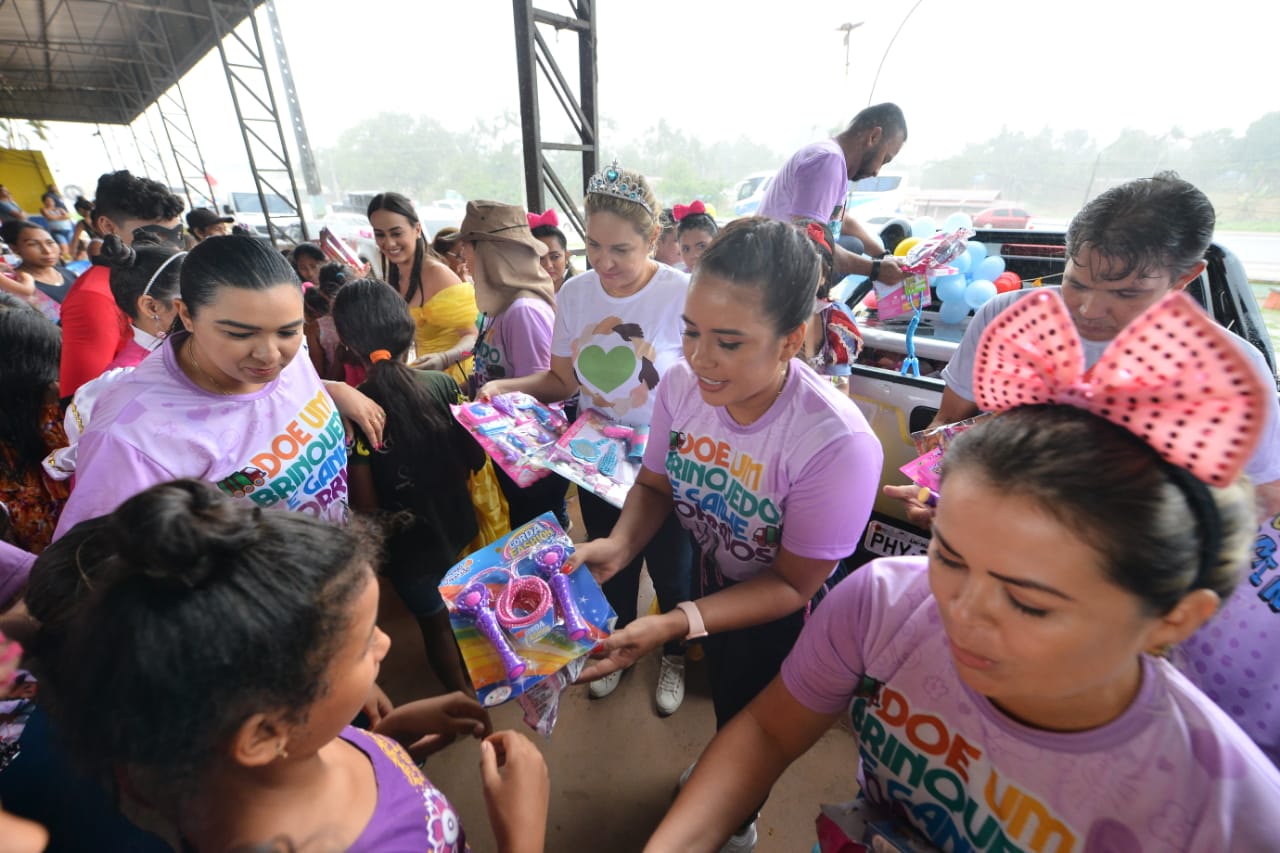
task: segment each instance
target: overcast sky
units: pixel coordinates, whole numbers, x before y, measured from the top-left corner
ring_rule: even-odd
[[[1271,4],[1224,0],[1209,3],[1097,0],[1050,3],[1039,0],[991,0],[977,5],[935,0],[864,2],[749,0],[599,0],[599,79],[601,116],[615,123],[601,141],[604,154],[661,119],[706,141],[748,136],[785,154],[848,121],[870,99],[896,101],[904,108],[911,134],[900,159],[909,165],[943,157],[1001,130],[1086,129],[1104,146],[1127,126],[1161,134],[1176,124],[1189,134],[1225,126],[1241,134],[1253,120],[1280,106],[1275,87],[1274,48],[1276,13]],[[344,128],[381,110],[430,115],[452,130],[464,130],[475,120],[518,111],[512,8],[507,0],[276,0],[312,146],[331,146]],[[215,51],[183,81],[210,171],[220,182],[219,191],[243,188],[248,170],[220,62]],[[92,188],[98,174],[111,166],[92,126],[56,125],[51,164],[62,181]],[[115,167],[140,168],[127,129],[107,131]],[[560,52],[576,50],[576,39],[567,30],[557,38]],[[841,23],[862,24],[851,31],[848,72]],[[567,13],[568,3],[537,0],[547,10]]]

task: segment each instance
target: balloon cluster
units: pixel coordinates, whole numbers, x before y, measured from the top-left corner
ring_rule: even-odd
[[[957,272],[930,277],[939,302],[939,319],[942,323],[957,324],[963,321],[970,311],[978,309],[997,294],[1021,289],[1022,283],[1018,274],[1006,270],[1004,258],[997,256],[988,256],[986,244],[969,239],[964,252],[948,262]],[[895,246],[894,255],[904,257],[919,241],[933,237],[938,228],[931,217],[921,217],[912,224],[912,235]],[[961,229],[973,229],[972,221],[968,214],[957,212],[946,219],[941,228],[941,232],[948,233]]]

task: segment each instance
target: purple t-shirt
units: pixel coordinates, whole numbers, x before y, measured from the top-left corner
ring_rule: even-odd
[[[1225,713],[1165,661],[1143,656],[1142,686],[1131,706],[1112,722],[1092,730],[1069,733],[1036,730],[1012,720],[965,684],[956,673],[936,602],[929,589],[926,557],[876,559],[841,582],[814,612],[782,669],[783,684],[800,703],[819,714],[849,709],[859,751],[861,788],[866,797],[892,807],[940,849],[1119,852],[1272,850],[1280,836],[1280,773]]]
[[[0,612],[5,609],[25,586],[36,556],[7,542],[0,540]]]
[[[550,305],[537,298],[523,297],[514,301],[505,311],[484,324],[482,334],[473,349],[475,358],[476,388],[490,380],[522,377],[549,369],[551,341],[556,310]]]
[[[765,192],[758,209],[758,215],[789,222],[797,218],[808,218],[830,223],[834,234],[840,234],[847,194],[848,178],[846,159],[839,145],[832,138],[808,145],[796,152],[775,175],[773,180]]]
[[[358,838],[348,849],[348,853],[458,853],[469,850],[459,817],[445,796],[428,781],[402,747],[388,738],[348,726],[341,734],[342,738],[366,755],[373,767],[378,793],[374,814]]]
[[[1229,714],[1275,764],[1280,766],[1280,628],[1280,515],[1260,525],[1251,564],[1234,592],[1223,604],[1217,614],[1189,639],[1173,650],[1171,660],[1187,677]]]
[[[643,465],[653,472],[666,475],[672,485],[675,513],[698,541],[708,578],[746,580],[773,564],[780,545],[798,556],[835,561],[849,555],[856,547],[874,504],[883,462],[883,448],[854,402],[795,358],[780,396],[760,419],[747,426],[738,425],[723,407],[712,407],[703,401],[693,372],[683,360],[667,371],[659,390]]]
[[[153,485],[186,476],[210,481],[232,497],[253,501],[258,506],[299,510],[335,522],[346,521],[347,483],[345,435],[341,417],[307,357],[301,351],[274,381],[255,393],[224,396],[205,391],[191,381],[178,366],[172,338],[131,373],[112,384],[95,405],[92,421],[78,443],[75,486],[55,530],[55,539],[81,520],[112,512],[121,502]]]

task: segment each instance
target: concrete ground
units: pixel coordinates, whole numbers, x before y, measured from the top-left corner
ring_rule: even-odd
[[[562,695],[558,722],[551,740],[544,740],[523,724],[517,703],[502,705],[491,713],[497,729],[511,728],[530,736],[541,748],[550,772],[551,798],[546,849],[551,853],[563,851],[638,852],[669,806],[679,774],[698,756],[714,733],[714,719],[704,661],[688,663],[686,699],[677,713],[665,719],[657,715],[654,699],[659,659],[657,651],[636,665],[610,697],[590,701],[585,687],[571,687]],[[854,795],[856,754],[851,737],[844,728],[833,728],[778,781],[758,823],[760,853],[807,853],[814,843],[814,820],[820,803],[845,801]],[[427,664],[416,624],[390,589],[384,587],[380,623],[394,641],[378,680],[395,703],[442,692]],[[478,772],[479,750],[476,740],[457,741],[427,761],[427,776],[448,796],[461,817],[473,850],[482,853],[497,850],[488,824]],[[584,528],[571,498],[576,539]],[[646,578],[641,597],[653,595]]]

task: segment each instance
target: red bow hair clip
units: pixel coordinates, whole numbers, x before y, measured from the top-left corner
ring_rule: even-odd
[[[1024,405],[1052,403],[1084,409],[1135,434],[1168,462],[1207,484],[1222,487],[1236,480],[1263,431],[1264,395],[1271,393],[1237,344],[1187,295],[1177,291],[1163,298],[1128,325],[1110,343],[1094,367],[1086,371],[1080,337],[1059,295],[1042,291],[1020,299],[993,319],[979,342],[974,369],[975,402],[986,411],[1001,411]]]
[[[549,209],[541,214],[527,213],[526,216],[530,229],[536,228],[540,226],[546,226],[559,227],[558,215],[554,209]]]
[[[687,206],[679,204],[674,205],[672,214],[675,221],[679,222],[687,216],[693,214],[706,214],[706,209],[704,203],[700,200],[696,200]]]
[[[828,253],[832,253],[832,248],[826,238],[823,227],[816,222],[810,222],[806,227],[806,233],[809,238],[824,248]]]

